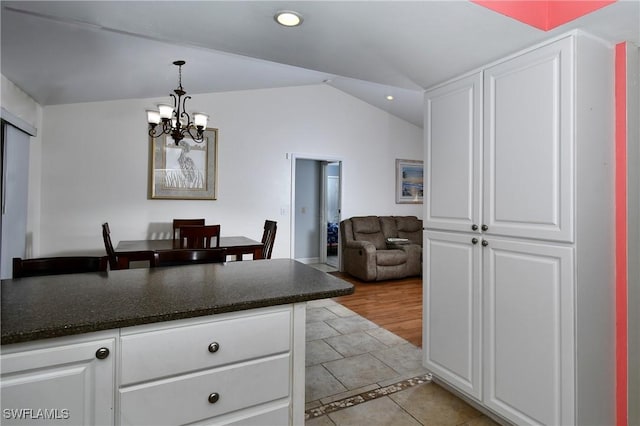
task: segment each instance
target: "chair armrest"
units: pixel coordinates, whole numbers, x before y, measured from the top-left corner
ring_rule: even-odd
[[[417,275],[421,274],[422,270],[422,246],[414,243],[410,243],[402,246],[401,248],[407,255],[407,262],[406,267],[408,275]]]
[[[344,249],[346,250],[351,249],[360,250],[365,250],[365,252],[372,253],[376,251],[375,245],[372,243],[368,241],[359,241],[351,240],[353,241],[349,241],[344,244]]]
[[[394,248],[402,249],[404,251],[408,253],[415,252],[422,252],[422,246],[419,245],[414,243],[409,243],[411,244],[406,244],[400,245]]]

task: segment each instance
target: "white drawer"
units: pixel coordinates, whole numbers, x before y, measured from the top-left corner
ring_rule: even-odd
[[[121,339],[121,386],[218,366],[290,351],[291,327],[291,315],[289,309],[275,312],[226,319],[194,324],[188,321],[182,325],[130,334],[123,332]],[[215,352],[210,352],[209,347],[213,342],[219,346]]]
[[[280,399],[285,401],[289,398],[290,378],[289,374],[290,360],[289,355],[278,355],[269,358],[185,375],[120,389],[121,425],[176,425],[201,421],[230,412]],[[220,398],[214,403],[209,402],[209,396],[216,392]]]
[[[225,421],[212,423],[212,424],[230,426],[285,426],[289,424],[289,405],[275,409],[265,410],[259,414],[252,415],[230,422]]]
[[[267,403],[208,419],[189,424],[189,426],[287,426],[292,424],[289,418],[290,412],[290,404],[288,400],[280,400]]]

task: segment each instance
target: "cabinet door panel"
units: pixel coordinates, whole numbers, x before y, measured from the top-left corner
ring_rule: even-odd
[[[572,46],[570,39],[564,39],[487,69],[484,76],[485,104],[484,153],[484,183],[483,218],[491,234],[562,241],[573,241],[573,140],[572,99],[573,95]]]
[[[46,424],[84,425],[113,424],[114,382],[114,339],[105,340],[3,354],[2,359],[1,398],[3,414],[2,425],[19,425],[39,423]],[[96,351],[104,346],[112,353],[105,359],[96,359]]]
[[[425,93],[425,158],[427,187],[424,216],[426,227],[432,229],[471,231],[472,224],[480,224],[480,194],[481,118],[482,74],[478,73]]]
[[[517,424],[573,424],[573,279],[573,248],[493,239],[488,239],[489,245],[483,249],[484,297],[484,338],[485,358],[484,397],[487,406]]]
[[[480,342],[480,248],[471,242],[472,235],[425,232],[424,297],[424,366],[437,376],[471,396],[480,399],[480,367],[481,363]]]

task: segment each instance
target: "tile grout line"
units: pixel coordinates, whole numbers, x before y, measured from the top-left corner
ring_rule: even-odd
[[[418,385],[431,382],[426,373],[415,377],[400,381],[384,387],[370,391],[365,392],[323,405],[305,411],[305,420],[311,419],[357,405],[377,398],[393,394],[412,387]]]

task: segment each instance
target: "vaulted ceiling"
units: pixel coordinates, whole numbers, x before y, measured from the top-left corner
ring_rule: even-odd
[[[166,96],[177,84],[177,70],[171,63],[179,58],[186,61],[183,71],[183,85],[189,94],[313,84],[328,84],[417,125],[422,126],[422,91],[428,87],[534,44],[576,28],[582,29],[611,43],[629,41],[640,45],[640,0],[619,0],[547,31],[519,21],[470,1],[125,1],[1,1],[1,73],[43,105]],[[285,29],[273,20],[278,10],[295,10],[305,18],[301,26]],[[395,96],[393,101],[385,100],[386,95]]]

